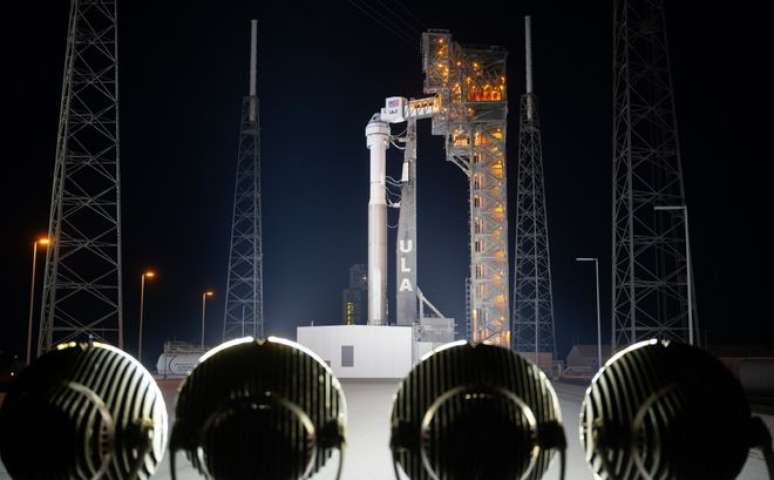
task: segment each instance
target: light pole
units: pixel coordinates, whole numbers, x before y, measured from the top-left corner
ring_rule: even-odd
[[[202,293],[202,307],[201,330],[201,348],[204,349],[205,329],[206,304],[207,298],[214,296],[213,290],[208,290]]]
[[[676,206],[654,206],[654,211],[681,211],[684,221],[684,238],[686,246],[687,293],[688,311],[688,324],[689,344],[694,346],[694,335],[692,287],[692,266],[690,248],[688,213],[687,206],[682,205]]]
[[[142,364],[142,358],[143,328],[144,306],[144,296],[145,284],[146,278],[151,279],[155,278],[155,272],[151,270],[146,270],[148,271],[143,272],[141,276],[140,308],[139,309],[139,329],[138,352],[138,362]]]
[[[594,257],[583,257],[575,259],[578,262],[593,262],[595,267],[596,298],[597,331],[597,346],[598,368],[602,368],[602,355],[601,332],[600,304],[599,287],[599,277],[598,258]]]
[[[33,313],[34,309],[35,286],[36,276],[37,250],[38,245],[44,246],[48,246],[50,242],[49,238],[44,237],[37,240],[33,243],[33,250],[32,265],[30,294],[28,320],[26,363],[28,366],[31,362],[32,352]]]

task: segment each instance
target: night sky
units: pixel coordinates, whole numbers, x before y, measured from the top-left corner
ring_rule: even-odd
[[[347,1],[252,2],[121,1],[119,8],[125,324],[128,351],[136,350],[140,272],[150,265],[160,274],[146,290],[146,358],[155,360],[165,339],[198,341],[201,291],[210,287],[217,292],[209,307],[207,335],[210,344],[220,339],[241,97],[248,92],[249,18],[259,18],[259,90],[262,131],[265,318],[267,333],[294,338],[296,324],[339,323],[341,294],[350,264],[366,262],[367,166],[364,126],[388,95],[422,96],[418,30],[446,27],[460,43],[504,45],[509,51],[509,154],[510,198],[514,198],[519,95],[523,92],[523,14],[532,14],[536,95],[540,100],[559,352],[595,339],[593,266],[574,262],[577,256],[600,256],[604,334],[609,339],[610,306],[611,94],[611,1],[517,2],[432,2],[357,0],[361,7],[402,15],[402,36],[383,27]],[[699,317],[711,344],[774,344],[771,298],[771,153],[763,126],[772,124],[764,100],[769,86],[759,74],[769,55],[769,35],[756,25],[755,12],[715,2],[668,2],[669,33],[691,229]],[[0,250],[3,254],[0,282],[0,349],[24,354],[32,240],[47,228],[68,8],[66,1],[54,2],[13,2],[6,7],[3,106],[6,127],[0,171]],[[467,180],[457,168],[445,162],[441,139],[430,135],[428,122],[420,122],[419,169],[419,283],[427,297],[448,315],[464,321],[464,279],[468,269]],[[400,159],[394,151],[388,168],[398,177]]]

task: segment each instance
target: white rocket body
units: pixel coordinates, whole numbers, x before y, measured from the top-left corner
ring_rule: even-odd
[[[389,146],[390,130],[389,124],[380,120],[377,114],[367,125],[365,131],[367,142],[367,146],[370,151],[370,188],[368,222],[368,315],[367,320],[369,325],[387,325],[387,224],[386,179],[386,151]]]

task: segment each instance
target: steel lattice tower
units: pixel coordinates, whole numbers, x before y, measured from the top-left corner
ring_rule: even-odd
[[[672,81],[670,69],[663,0],[615,0],[614,6],[613,85],[613,154],[612,243],[612,338],[614,350],[645,338],[657,337],[687,340],[688,273],[683,217],[653,210],[655,206],[685,206],[685,200]]]
[[[549,241],[542,153],[542,141],[538,113],[537,98],[533,92],[532,77],[530,17],[525,17],[526,52],[526,92],[521,98],[520,107],[519,158],[517,177],[515,239],[514,284],[512,306],[513,349],[533,356],[540,365],[539,354],[549,354],[556,358],[555,330]]]
[[[470,298],[471,342],[487,341],[505,347],[511,346],[511,338],[508,294],[509,286],[506,147],[507,107],[506,72],[507,51],[500,47],[477,48],[464,46],[452,41],[452,36],[445,30],[432,30],[423,34],[423,69],[425,74],[424,93],[436,95],[435,101],[439,102],[440,113],[433,116],[432,134],[446,136],[446,159],[461,169],[469,178],[470,232]]]
[[[235,184],[232,226],[224,316],[223,340],[249,335],[256,337],[264,337],[262,271],[261,177],[259,115],[256,91],[257,49],[257,20],[251,20],[251,53],[250,94],[243,99]]]
[[[37,354],[51,350],[55,344],[70,340],[91,338],[123,347],[119,129],[118,50],[116,0],[72,0],[70,10],[49,223],[49,236],[53,245],[47,250]]]

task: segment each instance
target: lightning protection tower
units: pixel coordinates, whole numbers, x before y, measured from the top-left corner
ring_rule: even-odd
[[[48,233],[53,245],[47,250],[37,352],[41,354],[63,341],[92,339],[114,344],[123,349],[119,128],[119,105],[117,12],[115,0],[71,0],[61,99]]]
[[[518,163],[516,201],[514,283],[512,309],[513,349],[531,358],[539,365],[549,368],[556,355],[555,333],[550,254],[542,155],[542,141],[538,113],[537,99],[533,91],[531,45],[531,28],[530,17],[525,17],[526,57],[526,93],[521,97],[520,106],[519,157]]]
[[[658,206],[685,206],[685,200],[672,81],[670,70],[663,0],[615,0],[614,6],[613,91],[613,110],[612,287],[612,342],[615,350],[645,338],[658,337],[686,341],[688,337],[688,266],[684,230],[686,216],[654,210]]]
[[[232,227],[229,257],[223,332],[223,340],[249,335],[256,337],[264,337],[263,298],[262,228],[261,221],[261,179],[259,113],[256,90],[257,76],[257,20],[251,20],[251,44],[249,96],[243,98],[235,183]]]

